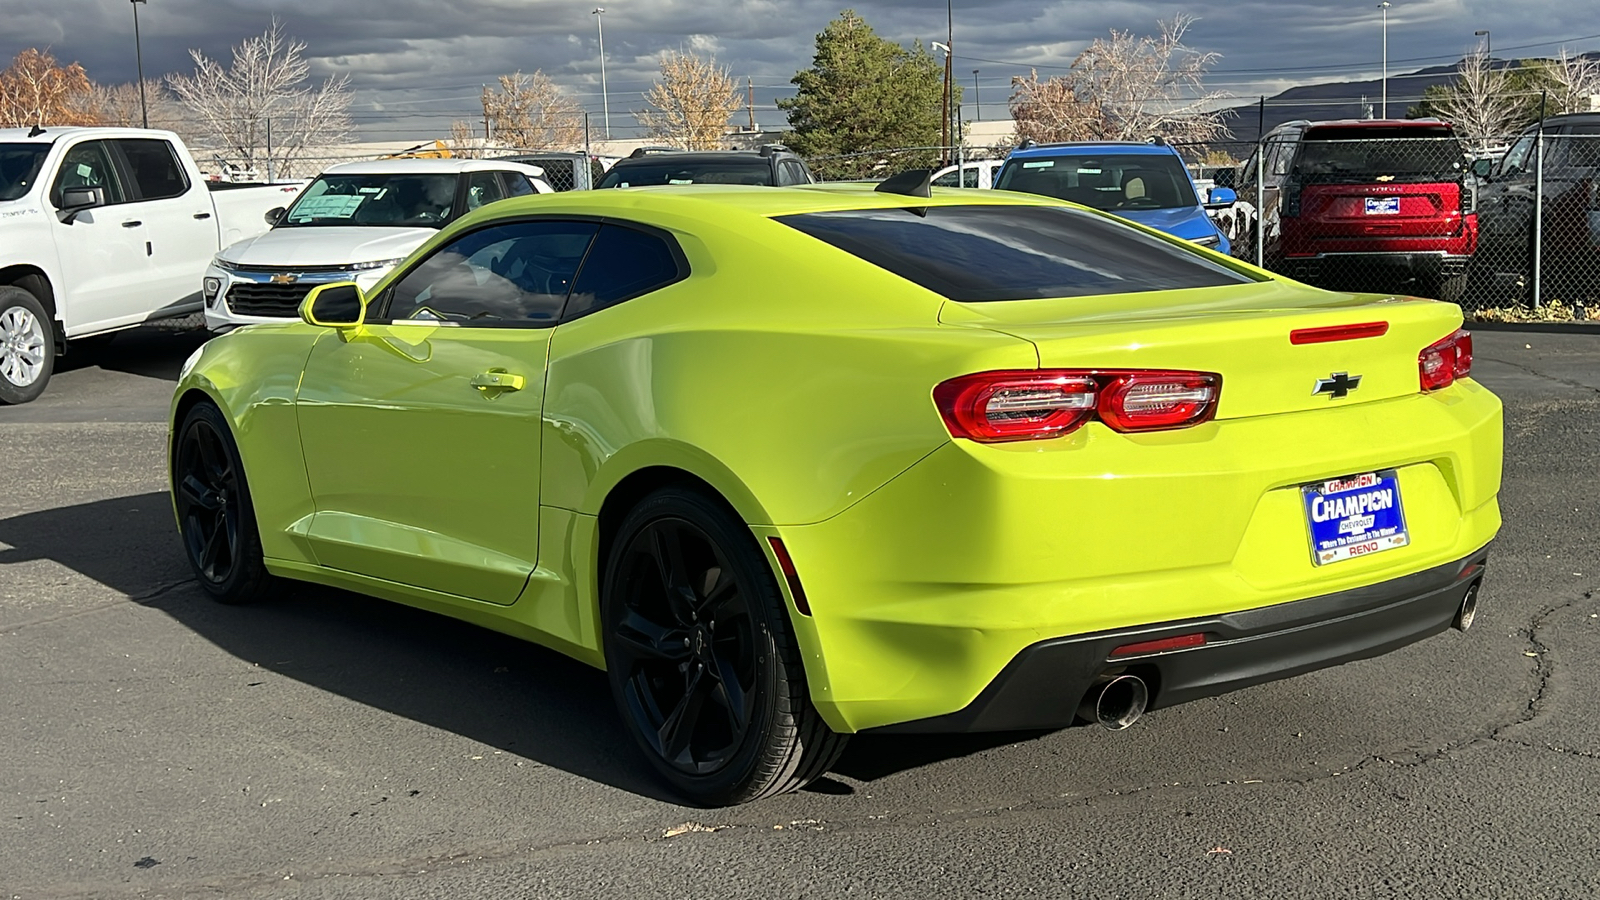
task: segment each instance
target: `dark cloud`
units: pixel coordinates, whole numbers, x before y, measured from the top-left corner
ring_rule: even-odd
[[[347,74],[358,94],[357,119],[371,138],[423,136],[442,129],[453,118],[474,118],[478,86],[514,69],[543,69],[597,114],[602,107],[594,4],[547,0],[151,0],[138,8],[147,74],[192,70],[189,49],[224,58],[237,40],[263,30],[276,15],[291,34],[307,42],[318,75]],[[969,90],[977,68],[986,108],[998,108],[1011,76],[1068,64],[1087,43],[1114,28],[1148,33],[1159,19],[1183,12],[1197,16],[1188,40],[1197,49],[1220,52],[1211,85],[1245,98],[1311,80],[1375,75],[1379,67],[1381,19],[1375,0],[1239,0],[1183,4],[1134,0],[994,0],[984,3],[956,1],[956,71]],[[619,130],[630,125],[664,48],[686,48],[713,53],[739,77],[754,80],[759,119],[771,125],[782,121],[772,105],[796,70],[810,62],[814,36],[846,3],[833,0],[613,0],[605,13],[606,65],[613,121]],[[1600,48],[1600,39],[1576,40],[1600,29],[1591,0],[1395,0],[1388,14],[1391,73],[1457,57],[1476,43],[1475,30],[1489,29],[1498,56],[1550,53],[1563,41],[1582,51]],[[82,62],[97,81],[128,81],[134,76],[131,4],[123,0],[0,0],[0,55],[8,58],[27,46],[49,45],[59,59]],[[887,0],[853,4],[883,34],[901,42],[944,40],[945,6],[935,0]]]

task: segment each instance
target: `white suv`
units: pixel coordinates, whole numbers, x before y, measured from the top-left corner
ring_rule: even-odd
[[[299,304],[316,284],[352,280],[368,289],[446,224],[479,207],[507,197],[553,192],[539,167],[497,160],[406,159],[340,164],[327,169],[301,193],[292,206],[267,213],[274,227],[264,235],[234,244],[217,255],[204,275],[203,292],[207,327],[218,331],[250,323],[280,321],[297,316]]]

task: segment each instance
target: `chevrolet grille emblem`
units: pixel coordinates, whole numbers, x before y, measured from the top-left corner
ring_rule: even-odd
[[[1358,388],[1363,377],[1359,375],[1352,376],[1344,372],[1337,372],[1326,378],[1318,379],[1314,391],[1314,395],[1329,394],[1331,400],[1342,399]]]
[[[300,275],[289,273],[275,273],[270,276],[270,282],[274,284],[295,284],[299,279]]]

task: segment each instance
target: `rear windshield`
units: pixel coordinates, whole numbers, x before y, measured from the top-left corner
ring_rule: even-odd
[[[1390,128],[1360,127],[1314,129],[1305,134],[1292,172],[1304,183],[1364,182],[1376,180],[1405,182],[1452,181],[1459,179],[1466,169],[1467,161],[1463,149],[1449,128]]]
[[[771,163],[765,158],[745,160],[673,160],[669,155],[645,162],[614,165],[597,186],[603,188],[655,185],[720,184],[741,184],[769,186],[773,184]]]
[[[1007,162],[995,188],[1032,193],[1066,200],[1106,211],[1196,207],[1198,202],[1187,173],[1179,158],[1169,153],[1143,153],[1015,159]]]
[[[334,226],[412,227],[440,228],[449,220],[454,208],[458,177],[453,174],[349,174],[321,176],[303,191],[277,227]]]
[[[0,201],[15,200],[27,194],[36,181],[40,167],[50,148],[49,144],[29,143],[15,144],[0,144]]]
[[[812,213],[780,217],[776,220],[950,299],[965,302],[1089,296],[1244,284],[1255,280],[1180,243],[1165,240],[1103,216],[1069,207],[1024,207],[983,205]]]

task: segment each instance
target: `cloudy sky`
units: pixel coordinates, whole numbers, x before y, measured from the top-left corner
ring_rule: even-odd
[[[307,42],[317,75],[347,74],[356,93],[355,118],[369,140],[419,139],[446,132],[450,120],[479,117],[478,86],[504,72],[541,69],[574,94],[599,119],[602,102],[594,4],[564,0],[150,0],[138,10],[147,75],[193,70],[189,49],[224,58],[237,40],[263,30],[276,15],[289,34]],[[1210,86],[1246,98],[1305,82],[1375,76],[1379,70],[1381,26],[1377,0],[1201,0],[1184,4],[1135,0],[955,0],[956,70],[967,90],[965,117],[975,116],[972,70],[976,69],[984,119],[1000,114],[1010,77],[1035,66],[1046,76],[1111,28],[1153,33],[1157,20],[1181,12],[1198,17],[1187,38],[1191,47],[1221,53]],[[841,0],[598,0],[604,4],[606,70],[613,130],[625,136],[664,49],[688,49],[714,56],[740,79],[754,80],[758,123],[781,124],[774,98],[792,93],[787,80],[810,61],[815,34],[847,4]],[[1497,56],[1544,55],[1565,44],[1575,50],[1600,50],[1600,15],[1594,0],[1392,0],[1388,30],[1391,73],[1451,61],[1474,47],[1476,30],[1490,30]],[[97,82],[132,81],[135,72],[132,4],[126,0],[0,0],[0,59],[31,46],[48,46],[59,60],[81,62]],[[882,35],[901,42],[944,40],[945,4],[934,0],[861,0],[853,5]]]

